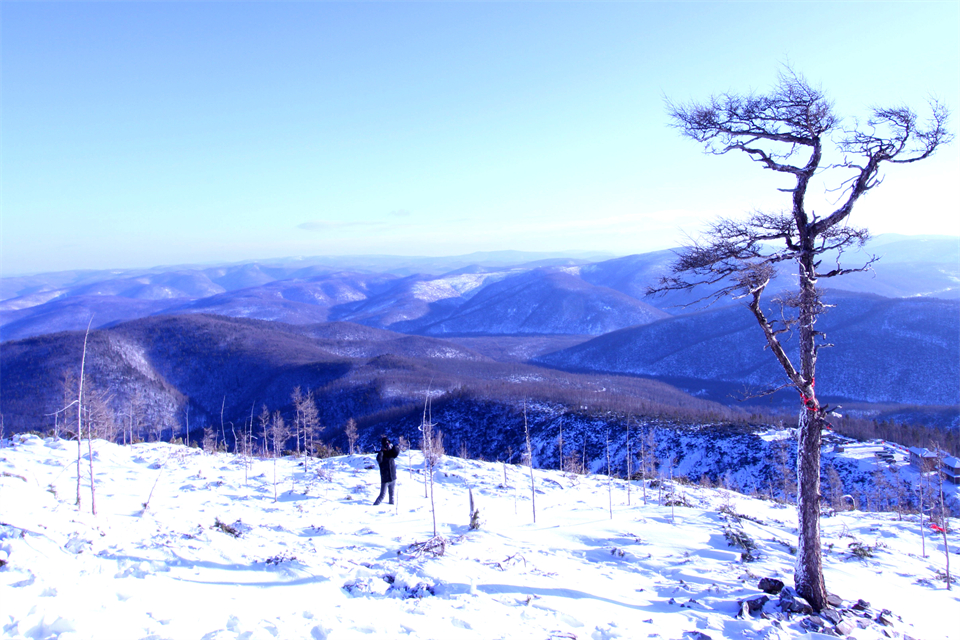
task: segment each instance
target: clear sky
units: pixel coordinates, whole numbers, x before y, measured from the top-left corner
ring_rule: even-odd
[[[863,117],[870,106],[906,103],[922,112],[930,95],[960,111],[960,2],[423,3],[219,2],[3,2],[0,9],[2,32],[2,274],[83,268],[117,268],[331,254],[447,255],[507,249],[538,251],[597,250],[628,254],[675,246],[715,215],[786,205],[782,182],[742,156],[710,157],[669,127],[663,100],[703,99],[718,91],[768,90],[785,62],[829,93],[840,114]],[[960,142],[930,160],[887,172],[887,181],[859,203],[853,222],[879,232],[960,234]]]

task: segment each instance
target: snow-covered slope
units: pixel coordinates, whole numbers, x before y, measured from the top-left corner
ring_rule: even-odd
[[[493,638],[614,639],[827,638],[836,629],[859,640],[894,638],[957,639],[960,591],[947,592],[936,574],[943,566],[942,542],[927,537],[924,558],[916,519],[847,511],[823,520],[826,586],[844,600],[837,610],[844,626],[805,614],[783,612],[776,594],[743,617],[739,601],[760,596],[759,578],[772,577],[791,583],[795,518],[793,509],[722,491],[676,487],[674,496],[690,506],[655,506],[651,487],[644,505],[640,483],[627,484],[600,476],[578,476],[535,470],[536,522],[526,468],[445,457],[434,475],[438,532],[447,545],[442,557],[416,550],[434,535],[428,501],[424,497],[422,460],[415,450],[401,455],[398,505],[370,506],[379,478],[369,454],[317,461],[245,459],[159,443],[122,447],[102,441],[93,441],[97,515],[92,515],[89,483],[85,480],[76,508],[76,443],[22,435],[0,450],[0,638],[191,638],[214,640],[394,638],[453,639]],[[472,489],[480,514],[480,530],[469,529],[468,491]],[[727,540],[752,541],[754,562],[742,562],[743,547],[731,547]],[[951,548],[960,546],[956,533],[951,533]]]

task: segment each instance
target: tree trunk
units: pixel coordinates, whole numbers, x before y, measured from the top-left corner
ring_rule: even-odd
[[[795,583],[798,593],[807,600],[817,612],[827,605],[823,574],[820,534],[820,475],[821,433],[825,423],[823,412],[817,401],[814,388],[816,371],[817,351],[815,323],[821,308],[816,286],[813,244],[815,240],[809,226],[802,224],[801,217],[805,220],[805,214],[796,215],[802,241],[803,250],[799,262],[799,340],[802,384],[799,389],[803,404],[801,408],[797,462],[798,527],[799,531],[798,549],[795,571]]]
[[[820,473],[819,475],[821,430],[824,420],[817,412],[809,411],[805,406],[800,418],[799,448],[805,453],[797,456],[798,488],[798,504],[799,536],[795,570],[795,584],[798,593],[804,598],[818,611],[826,605],[826,590],[823,577],[819,515]]]

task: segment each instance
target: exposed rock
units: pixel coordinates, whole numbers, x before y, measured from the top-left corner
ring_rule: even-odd
[[[748,617],[750,613],[755,613],[762,610],[764,606],[770,599],[767,595],[758,595],[753,597],[741,600],[738,600],[738,608],[739,612],[737,616],[743,618]]]
[[[751,612],[755,612],[761,610],[764,606],[769,600],[769,597],[765,595],[761,595],[750,598],[745,601],[748,605]]]
[[[877,617],[877,621],[886,626],[892,626],[894,623],[894,616],[890,610],[884,609]]]
[[[843,600],[838,596],[834,594],[828,594],[827,598],[827,602],[831,607],[840,608],[843,604]]]
[[[809,626],[819,629],[825,627],[826,625],[825,621],[821,617],[814,615],[812,615],[805,619],[805,623]]]
[[[760,579],[758,587],[763,592],[773,595],[779,594],[784,587],[784,583],[779,579],[765,577]]]
[[[858,599],[856,603],[851,607],[856,610],[865,610],[870,608],[870,603],[862,599]]]
[[[842,619],[842,618],[839,612],[829,607],[826,607],[820,611],[820,616],[831,623],[835,625],[839,623]]]
[[[779,602],[781,610],[786,613],[795,613],[808,614],[813,613],[813,608],[806,600],[797,594],[796,590],[790,587],[784,587],[781,591],[779,597]]]
[[[855,629],[854,625],[842,619],[835,627],[835,631],[842,636],[846,636],[851,634]]]

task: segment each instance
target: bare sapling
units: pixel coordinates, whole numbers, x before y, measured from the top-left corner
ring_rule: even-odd
[[[302,407],[303,396],[299,385],[292,390],[291,398],[294,408],[293,430],[295,441],[295,453],[297,457],[301,457],[301,448],[302,414]]]
[[[77,509],[81,510],[81,479],[82,475],[81,470],[82,446],[82,410],[83,386],[86,350],[90,327],[92,323],[93,315],[89,320],[84,339],[82,353],[77,402],[77,439],[78,445],[77,468],[76,503]],[[91,492],[93,496],[93,488]]]
[[[91,496],[91,513],[96,516],[95,489],[95,482],[92,447],[93,431],[92,424],[90,418],[90,411],[88,407],[87,446],[88,444],[88,460]]]
[[[349,455],[355,455],[356,451],[356,443],[358,438],[358,434],[356,422],[353,418],[349,418],[344,428],[344,432],[348,442],[348,451]]]
[[[610,445],[609,430],[607,428],[605,442],[606,467],[608,495],[608,506],[610,519],[613,519],[612,498],[612,481],[610,455]]]
[[[473,495],[472,488],[468,488],[469,504],[469,530],[476,530],[480,529],[481,524],[479,508],[476,505]]]
[[[442,433],[433,429],[435,425],[432,421],[432,405],[428,391],[422,422],[420,429],[423,435],[421,446],[424,460],[424,466],[426,474],[425,483],[425,495],[430,501],[433,527],[433,537],[435,541],[438,537],[436,519],[436,514],[434,494],[434,473],[436,466],[444,454]]]
[[[581,462],[580,467],[582,475],[588,475],[588,469],[586,465],[586,441],[585,436],[582,439],[582,443]]]
[[[225,451],[226,449],[226,443],[224,423],[224,414],[225,400],[225,396],[223,396],[221,410],[220,415],[221,437],[221,443]],[[220,447],[215,447],[216,450]]]
[[[918,483],[919,499],[919,525],[921,537],[922,549],[922,557],[926,558],[927,556],[925,548],[925,536],[924,513],[924,503],[925,491],[924,480],[926,475],[924,465],[926,460],[921,456],[920,467],[920,474]]]
[[[675,489],[675,485],[673,479],[673,469],[675,462],[675,457],[671,457],[669,464],[669,470],[670,490],[669,499],[671,510],[671,520],[672,524],[676,525],[675,516],[675,506],[677,499],[674,493]]]
[[[319,413],[316,403],[313,390],[308,390],[302,401],[301,416],[307,444],[304,450],[304,474],[309,473],[307,453],[317,455],[317,448],[316,443],[325,427],[320,424]]]
[[[398,469],[397,478],[395,482],[395,494],[394,498],[395,514],[399,514],[400,492],[400,484],[401,486],[400,478],[401,476]],[[402,454],[410,450],[410,444],[403,435],[399,436],[397,445],[401,453]],[[398,457],[397,463],[399,468],[402,459]],[[409,468],[409,459],[407,462]]]
[[[536,523],[535,488],[535,483],[533,469],[533,463],[532,448],[527,418],[526,406],[524,401],[523,409],[524,425],[525,432],[526,452],[525,456],[529,471],[531,487],[531,496],[532,506],[533,522]]]
[[[938,444],[936,450],[939,508],[939,521],[937,525],[943,541],[945,558],[945,578],[947,590],[952,590],[952,582],[950,572],[949,545],[948,541],[949,521],[948,514],[945,508],[944,491],[944,486],[945,462],[946,454]]]
[[[271,422],[271,437],[273,448],[273,476],[274,502],[278,502],[277,477],[277,460],[280,456],[282,445],[286,435],[286,429],[283,418],[280,414],[279,410],[275,410],[272,415]]]
[[[161,465],[161,467],[153,485],[146,501],[142,505],[142,509],[140,513],[141,518],[147,511],[149,507],[150,501],[158,483],[162,475],[165,468],[166,463],[169,459],[169,455],[165,461]]]
[[[645,436],[640,438],[641,448],[641,456],[640,460],[641,466],[641,483],[644,507],[647,505],[647,481],[646,483],[647,475],[647,451],[646,444],[647,440]]]
[[[627,501],[627,506],[631,506],[631,500],[632,472],[632,460],[631,441],[630,422],[631,418],[628,418],[626,426],[627,431],[626,444],[626,453]]]
[[[903,480],[902,482],[900,467],[898,466],[895,468],[893,481],[895,484],[895,492],[897,517],[898,521],[902,521],[903,507],[902,508],[903,498]]]
[[[428,475],[433,472],[428,469],[428,457],[427,452],[431,449],[432,443],[431,443],[433,432],[432,416],[432,408],[430,405],[429,388],[428,388],[424,403],[422,419],[419,429],[422,435],[422,439],[421,448],[423,456],[424,469],[425,473],[424,478],[424,498],[429,498]],[[431,409],[429,419],[428,416],[428,408]]]
[[[559,434],[558,438],[559,458],[559,468],[562,473],[564,470],[564,448],[562,421],[561,419],[559,422]]]
[[[188,447],[190,446],[189,435],[190,431],[189,420],[189,398],[185,398],[185,422],[184,441],[184,445]]]
[[[248,487],[249,475],[249,470],[251,462],[252,448],[252,429],[254,418],[254,413],[255,403],[251,403],[251,409],[249,423],[245,423],[243,443],[243,461],[245,473],[244,487]]]
[[[258,421],[261,434],[261,453],[264,458],[269,457],[270,453],[270,447],[268,438],[268,434],[270,423],[270,414],[265,404],[262,404],[261,411],[258,417]]]

